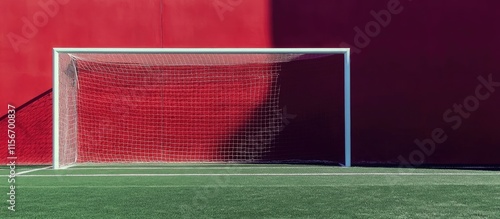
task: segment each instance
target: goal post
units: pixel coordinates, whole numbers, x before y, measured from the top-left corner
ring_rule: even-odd
[[[108,163],[195,162],[257,162],[273,149],[272,144],[279,133],[282,117],[279,113],[279,88],[277,84],[281,63],[332,55],[343,55],[344,115],[344,166],[351,167],[350,48],[160,48],[53,48],[53,169],[60,169],[79,163]]]

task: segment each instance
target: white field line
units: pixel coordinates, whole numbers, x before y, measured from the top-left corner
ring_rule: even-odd
[[[63,170],[65,169],[68,169],[76,166],[76,164],[70,164],[72,165],[69,165],[59,168]]]
[[[16,176],[21,176],[23,174],[29,173],[37,171],[51,168],[53,166],[50,166],[46,167],[34,169],[23,171],[16,173]]]
[[[326,168],[330,169],[333,167],[277,167],[279,166],[273,167],[238,167],[231,166],[227,167],[101,167],[89,168],[85,167],[81,168],[77,167],[75,168],[71,168],[71,170],[157,170],[155,169],[173,170],[180,169],[184,170],[189,169],[187,170],[206,169],[224,170],[237,169],[328,169]]]
[[[169,177],[192,176],[394,176],[392,175],[399,176],[500,176],[500,172],[496,173],[264,173],[224,174],[225,173],[219,174],[62,174],[58,175],[54,174],[40,175],[20,175],[23,177]]]
[[[78,185],[68,186],[62,185],[52,186],[54,185],[38,186],[17,186],[20,188],[78,188],[218,188],[222,187],[233,188],[248,188],[255,187],[259,188],[272,187],[284,188],[289,187],[348,187],[371,186],[393,186],[389,184],[337,184],[315,185],[299,185],[295,184],[285,185],[268,185],[260,184],[258,185],[104,185],[98,186]],[[404,185],[416,186],[420,185],[424,186],[435,185],[448,185],[465,186],[488,185],[500,185],[500,182],[496,184],[492,183],[436,183],[414,184],[406,184]]]

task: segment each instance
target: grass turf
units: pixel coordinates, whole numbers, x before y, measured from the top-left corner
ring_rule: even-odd
[[[376,168],[344,168],[321,166],[291,165],[171,165],[83,166],[79,166],[64,170],[40,170],[16,176],[16,212],[10,212],[7,208],[9,204],[5,201],[0,212],[1,218],[499,218],[500,211],[500,173],[492,171],[418,169]],[[7,179],[8,169],[1,169],[0,188],[5,195],[9,191]]]

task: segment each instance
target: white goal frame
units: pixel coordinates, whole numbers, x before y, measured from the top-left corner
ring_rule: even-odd
[[[59,161],[59,133],[60,125],[59,116],[60,112],[59,105],[60,92],[59,85],[59,54],[64,53],[91,53],[100,54],[123,54],[127,53],[142,54],[169,53],[172,54],[290,54],[294,53],[307,54],[340,54],[344,55],[344,104],[345,152],[345,160],[344,167],[351,167],[351,108],[350,55],[350,48],[53,48],[53,169],[61,169]]]

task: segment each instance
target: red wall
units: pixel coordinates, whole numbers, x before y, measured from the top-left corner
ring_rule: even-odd
[[[165,0],[163,3],[162,13],[163,29],[163,47],[213,47],[270,47],[271,37],[270,35],[269,8],[268,0],[224,0],[206,1],[194,0],[172,1]]]
[[[52,47],[266,47],[270,47],[269,24],[269,6],[266,0],[255,0],[251,1],[231,0],[202,1],[194,0],[173,1],[163,0],[143,0],[139,1],[127,0],[88,0],[84,1],[72,0],[9,0],[0,2],[0,106],[11,104],[19,106],[52,87]],[[39,146],[22,153],[29,158],[38,154],[44,158],[30,161],[18,160],[27,163],[50,162],[51,152],[45,148],[52,145],[38,141]],[[45,130],[49,126],[43,125],[37,133],[50,140],[50,134]],[[18,135],[18,140],[26,142],[34,138]],[[33,121],[32,118],[26,118],[21,122]],[[36,127],[31,127],[31,131],[36,133]],[[6,126],[1,126],[0,130],[5,130]],[[5,150],[0,155],[4,156]]]
[[[0,2],[0,49],[0,68],[1,78],[0,107],[10,103],[20,105],[51,87],[52,55],[51,51],[53,47],[240,47],[269,47],[268,3],[264,0],[249,1],[227,0],[209,1],[186,0],[182,1],[150,0],[133,1],[129,0],[88,0],[84,1],[72,0],[9,0]]]
[[[497,127],[500,122],[500,92],[492,92],[487,100],[483,100],[464,118],[451,113],[446,121],[442,116],[456,104],[463,104],[464,100],[474,100],[475,90],[481,83],[477,78],[491,75],[493,81],[500,81],[500,69],[498,62],[500,55],[500,30],[498,14],[499,2],[495,0],[471,1],[443,0],[367,0],[363,1],[341,0],[318,0],[312,1],[290,0],[221,0],[209,1],[187,0],[182,1],[152,0],[137,1],[127,0],[88,1],[66,0],[8,0],[0,2],[0,106],[9,103],[20,105],[51,87],[51,47],[309,47],[328,47],[351,46],[354,52],[352,64],[353,110],[353,160],[358,163],[415,161],[443,164],[500,164],[497,156],[500,152],[500,134]],[[414,141],[432,138],[432,131],[440,127],[447,137],[443,143],[436,143],[432,153],[418,146]],[[23,37],[17,51],[9,39],[14,34]],[[39,2],[57,2],[58,7],[50,6],[48,15]],[[373,12],[379,15],[391,11],[390,21],[374,17]],[[40,27],[30,28],[28,23],[37,23]]]
[[[52,58],[51,51],[53,47],[157,47],[161,45],[160,31],[158,27],[161,25],[159,10],[154,10],[160,6],[159,0],[133,1],[112,0],[106,1],[87,1],[23,0],[21,1],[1,1],[0,11],[2,23],[0,33],[2,37],[0,44],[2,51],[0,55],[0,71],[2,75],[2,90],[0,98],[0,105],[4,105],[8,102],[19,105],[51,87],[51,72]],[[12,36],[17,36],[15,41],[20,43],[11,43]],[[52,3],[43,8],[39,3]]]

